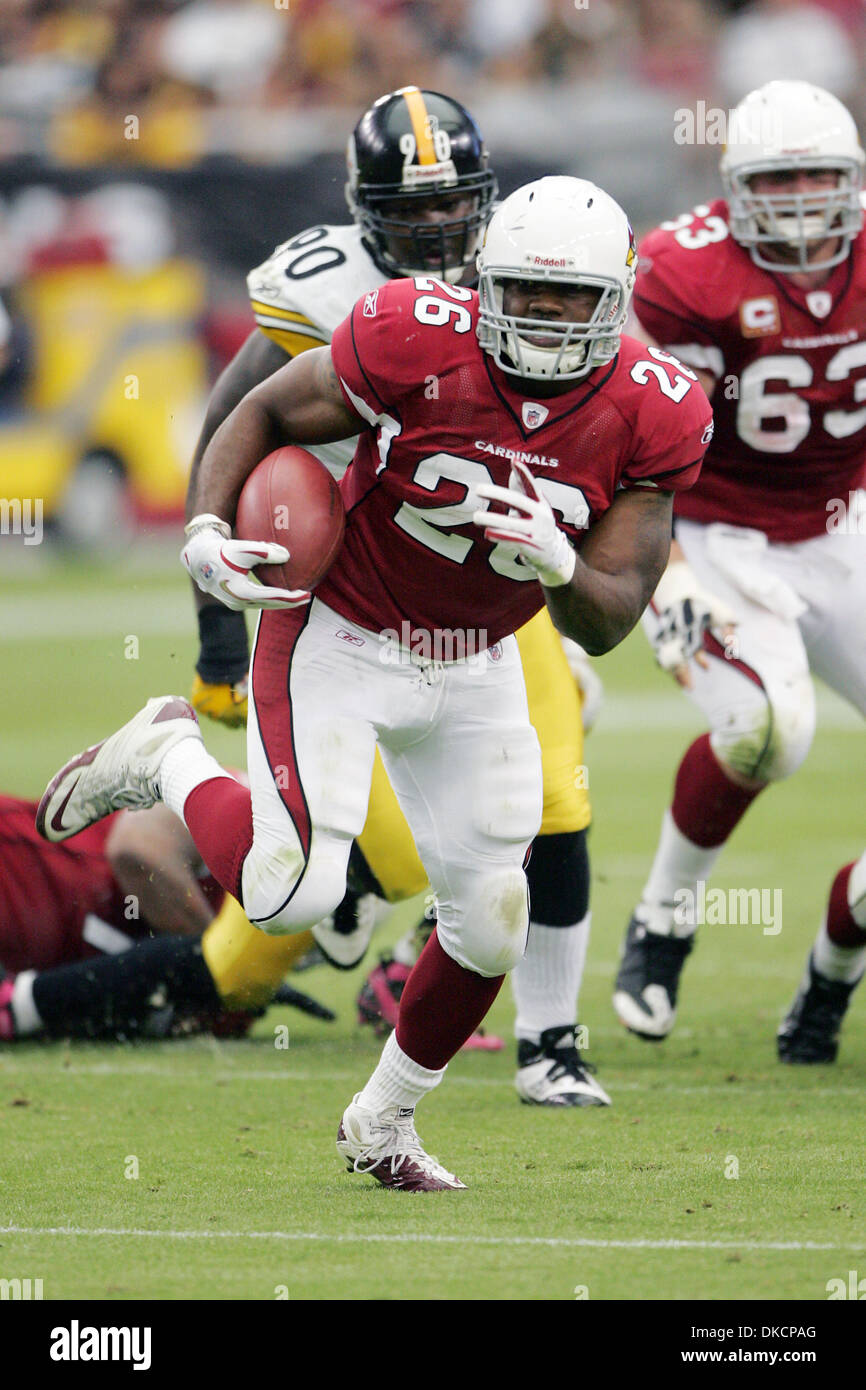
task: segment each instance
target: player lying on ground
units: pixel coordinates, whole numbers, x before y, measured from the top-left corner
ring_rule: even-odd
[[[223,1033],[244,1031],[272,999],[292,961],[314,942],[309,934],[279,941],[252,929],[239,906],[207,872],[183,823],[163,804],[137,815],[121,810],[62,844],[47,843],[35,831],[36,802],[0,795],[0,1039],[72,1036],[107,1039],[162,1035],[204,1026]],[[303,1007],[306,998],[295,993],[292,1001]]]
[[[381,97],[360,119],[349,142],[347,197],[354,221],[348,225],[310,228],[291,238],[247,278],[257,327],[214,389],[193,464],[191,493],[206,445],[243,396],[290,360],[327,342],[361,294],[400,276],[435,275],[447,282],[472,283],[480,237],[492,209],[497,186],[480,133],[468,112],[448,96],[408,87]],[[516,633],[526,682],[530,717],[541,744],[544,794],[542,821],[528,869],[532,915],[527,951],[512,973],[518,1046],[517,1091],[524,1102],[560,1106],[607,1104],[610,1099],[583,1063],[574,1038],[578,998],[590,927],[587,834],[590,810],[583,746],[581,699],[564,656],[546,609]],[[201,651],[191,700],[197,710],[230,723],[245,722],[248,651],[244,618],[196,588]],[[427,887],[412,838],[377,754],[368,817],[360,839],[361,848],[388,901],[400,901]],[[355,439],[317,446],[315,452],[338,480],[350,464]],[[521,422],[520,445],[528,451],[546,408],[536,402]],[[359,961],[370,937],[332,942],[342,965]],[[585,690],[595,679],[583,660],[580,679]]]
[[[404,988],[397,1025],[373,1074],[342,1116],[337,1147],[351,1168],[406,1191],[453,1189],[463,1184],[424,1151],[414,1127],[414,1105],[441,1082],[448,1061],[477,1026],[525,948],[528,920],[525,856],[541,822],[543,773],[513,632],[547,603],[559,628],[593,655],[614,647],[637,622],[668,561],[673,492],[694,482],[711,429],[710,408],[695,376],[668,355],[621,336],[634,276],[634,239],[623,211],[599,188],[580,180],[550,177],[518,190],[495,212],[479,257],[479,293],[426,276],[392,282],[360,300],[327,347],[303,355],[249,394],[216,433],[202,460],[183,563],[201,586],[230,605],[262,607],[251,664],[248,733],[248,792],[206,752],[191,706],[176,697],[157,697],[110,739],[66,764],[43,797],[38,820],[44,833],[59,840],[124,804],[163,801],[183,817],[206,864],[257,925],[270,932],[293,932],[326,915],[343,896],[350,846],[363,827],[377,744],[436,897],[438,924]],[[257,462],[282,442],[319,443],[356,434],[359,445],[341,486],[347,514],[344,546],[315,595],[263,590],[249,572],[249,543],[230,539],[237,497]],[[437,651],[437,633],[461,633],[466,657],[445,662],[395,643],[405,623]],[[531,407],[536,424],[529,467],[523,422]],[[263,560],[283,562],[285,547],[262,544]]]
[[[391,908],[356,847],[352,849],[347,893],[333,914],[302,935],[274,939],[253,928],[238,905],[207,872],[182,821],[160,804],[140,816],[121,811],[60,845],[47,842],[35,830],[36,802],[0,795],[0,1039],[83,1037],[106,1040],[184,1034],[205,1026],[223,1035],[244,1032],[270,1003],[287,1003],[323,1018],[333,1018],[332,1012],[285,983],[285,975],[315,945],[338,966],[344,951],[359,936],[368,941],[372,928],[386,918]],[[426,882],[420,864],[415,872],[416,892]],[[490,1045],[479,1035],[471,1045]]]
[[[732,116],[739,138],[730,141],[720,167],[727,197],[663,225],[643,242],[633,306],[646,336],[667,346],[702,375],[716,412],[716,430],[697,487],[676,501],[676,537],[671,562],[643,622],[661,664],[672,671],[711,725],[682,758],[652,869],[628,929],[613,1001],[629,1030],[646,1039],[664,1038],[673,1028],[679,979],[698,924],[684,906],[697,901],[697,884],[708,879],[724,844],[760,791],[801,766],[816,728],[812,670],[860,711],[866,713],[866,496],[863,492],[866,420],[861,401],[866,353],[866,254],[861,197],[864,157],[851,116],[834,97],[803,82],[774,82],[748,96]],[[866,967],[866,856],[838,871],[798,997],[778,1033],[779,1056],[789,1062],[832,1061],[849,996]]]

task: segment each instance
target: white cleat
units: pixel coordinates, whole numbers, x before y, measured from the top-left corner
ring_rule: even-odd
[[[85,750],[67,763],[51,781],[39,804],[36,819],[37,831],[47,840],[59,843],[121,808],[143,809],[154,805],[160,798],[158,779],[160,765],[166,752],[185,738],[201,738],[196,716],[190,704],[180,697],[171,695],[151,699],[140,712],[106,740]]]
[[[613,996],[613,1006],[619,1020],[630,1032],[650,1041],[659,1041],[667,1037],[673,1029],[676,1018],[676,1012],[664,987],[658,984],[648,984],[637,997],[624,990],[617,990]]]
[[[541,1033],[539,1045],[522,1038],[518,1044],[518,1070],[514,1081],[522,1103],[554,1107],[610,1106],[611,1099],[594,1077],[588,1064],[583,1061],[576,1045],[575,1029],[572,1025],[547,1029]]]
[[[660,1041],[669,1035],[674,1025],[679,984],[685,961],[694,947],[694,936],[678,938],[649,931],[644,923],[634,915],[629,923],[623,947],[613,998],[614,1011],[628,1030],[647,1041]]]
[[[414,1126],[414,1107],[391,1106],[377,1113],[359,1105],[357,1095],[344,1113],[337,1135],[337,1151],[346,1160],[349,1172],[366,1173],[374,1177],[384,1186],[398,1190],[413,1192],[465,1189],[465,1185],[424,1150]]]

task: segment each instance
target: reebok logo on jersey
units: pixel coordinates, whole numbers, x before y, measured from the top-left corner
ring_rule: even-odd
[[[532,402],[524,402],[522,406],[522,418],[524,426],[528,429],[535,429],[541,426],[548,417],[549,413],[548,408],[540,404]]]
[[[364,298],[363,309],[363,316],[372,318],[376,316],[378,295],[378,289],[366,294]]]
[[[476,440],[475,448],[480,451],[498,457],[505,458],[512,462],[518,461],[530,467],[558,468],[559,464],[559,459],[524,451],[519,451],[503,446]]]
[[[365,639],[344,629],[340,629],[334,634],[337,638],[350,644],[358,646],[365,645]]]
[[[769,335],[780,332],[781,322],[777,301],[773,295],[746,300],[740,305],[740,323],[743,336],[749,338]]]

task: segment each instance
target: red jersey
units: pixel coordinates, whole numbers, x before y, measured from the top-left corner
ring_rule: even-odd
[[[726,201],[719,200],[652,231],[643,241],[633,303],[641,323],[652,336],[691,365],[712,370],[718,382],[712,398],[716,428],[697,486],[675,502],[676,515],[705,521],[760,528],[773,541],[792,542],[826,532],[830,498],[845,498],[866,479],[866,360],[866,230],[858,236],[847,259],[836,267],[822,287],[806,291],[791,284],[791,276],[761,270],[729,233]]]
[[[0,795],[0,966],[13,973],[27,969],[41,970],[91,957],[103,951],[121,949],[124,943],[106,927],[131,941],[152,935],[146,920],[128,915],[130,905],[114,876],[104,848],[118,812],[61,843],[48,843],[39,836],[35,827],[36,802]],[[201,886],[216,905],[223,893],[212,880],[213,892],[206,881]]]
[[[488,504],[476,495],[479,483],[508,486],[512,458],[525,462],[567,534],[578,547],[587,528],[605,514],[619,489],[649,485],[676,492],[695,481],[711,429],[711,409],[694,375],[664,353],[653,352],[625,337],[617,357],[559,396],[532,397],[531,388],[500,371],[475,337],[479,299],[474,291],[421,277],[392,281],[363,297],[333,335],[331,354],[349,404],[369,422],[341,485],[347,513],[345,544],[316,594],[344,617],[374,631],[459,630],[485,633],[489,645],[526,623],[545,601],[534,570],[516,557],[514,547],[485,540],[471,515]]]

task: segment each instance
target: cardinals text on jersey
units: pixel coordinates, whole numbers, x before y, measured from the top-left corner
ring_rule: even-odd
[[[512,547],[483,540],[471,519],[482,504],[476,487],[490,481],[507,487],[514,455],[525,458],[565,532],[579,545],[583,531],[610,507],[618,488],[653,485],[674,492],[691,485],[698,474],[711,421],[710,407],[693,373],[664,352],[624,338],[618,357],[563,395],[545,398],[546,416],[533,427],[525,423],[527,396],[479,347],[476,336],[477,294],[422,276],[381,286],[372,314],[362,298],[333,335],[332,359],[349,403],[374,427],[360,436],[355,458],[341,485],[348,515],[346,539],[339,559],[316,593],[344,617],[372,630],[396,629],[407,620],[415,630],[484,629],[491,644],[529,620],[544,602],[534,571],[517,558]]]
[[[828,502],[861,486],[866,475],[866,264],[866,230],[855,239],[850,254],[817,290],[792,286],[790,275],[775,275],[754,265],[747,251],[730,237],[724,199],[658,227],[642,241],[633,307],[646,331],[692,366],[712,371],[718,382],[713,397],[715,432],[697,487],[676,501],[676,514],[700,521],[756,527],[774,541],[793,542],[826,532]]]

